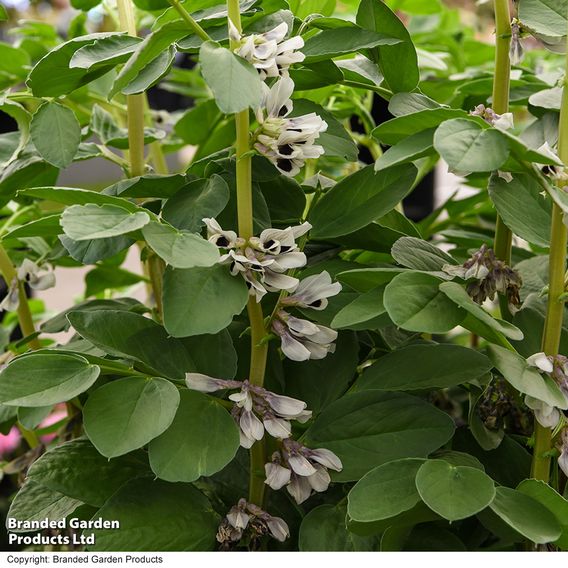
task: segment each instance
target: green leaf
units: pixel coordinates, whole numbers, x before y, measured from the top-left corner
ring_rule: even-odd
[[[350,26],[333,29],[324,30],[306,40],[305,44],[301,51],[305,56],[305,63],[312,63],[332,58],[338,56],[381,45],[392,45],[401,43],[401,40],[375,31],[361,28],[357,26]]]
[[[101,454],[109,458],[120,456],[143,446],[164,432],[173,421],[180,399],[179,391],[170,381],[160,378],[146,379],[138,377],[130,377],[111,382],[95,390],[89,397],[83,409],[83,415],[85,431],[90,440]]]
[[[57,521],[65,518],[76,510],[82,503],[81,501],[67,496],[59,492],[53,490],[31,479],[27,480],[15,496],[10,506],[7,516],[18,521],[41,521],[47,518],[51,521]],[[21,533],[29,532],[29,529],[10,529],[10,532]]]
[[[249,108],[256,108],[260,105],[262,94],[262,83],[258,73],[252,65],[225,48],[214,42],[209,41],[203,43],[200,50],[199,59],[203,76],[207,84],[212,90],[219,109],[226,114],[236,113]]]
[[[340,236],[356,231],[388,213],[408,194],[412,187],[416,176],[416,169],[411,164],[384,170],[375,174],[373,166],[369,166],[345,178],[338,183],[319,200],[310,211],[309,219],[313,226],[311,234],[313,238],[328,238]]]
[[[464,173],[479,172],[487,172],[497,170],[503,165],[509,156],[510,150],[506,139],[502,133],[496,129],[485,128],[473,120],[456,118],[445,122],[438,127],[434,136],[434,148],[448,164],[451,170]]]
[[[441,272],[444,266],[448,264],[455,264],[454,259],[447,253],[427,241],[413,237],[402,237],[396,241],[391,250],[391,254],[395,261],[403,266],[416,270],[425,271]]]
[[[377,61],[387,84],[393,92],[412,92],[418,84],[420,79],[416,52],[408,31],[400,20],[382,1],[372,0],[362,0],[359,6],[356,19],[357,23],[364,28],[374,30],[380,33],[400,39],[402,43],[396,45],[379,47],[376,52],[372,52],[373,59]]]
[[[375,390],[349,394],[334,402],[319,415],[306,434],[306,444],[311,447],[325,447],[336,453],[343,462],[344,471],[334,475],[334,479],[341,481],[349,481],[356,480],[373,468],[392,460],[409,457],[425,457],[450,439],[454,430],[454,424],[448,415],[420,399],[403,393],[388,393]]]
[[[491,361],[484,355],[474,350],[457,345],[447,344],[418,344],[401,348],[387,354],[365,370],[355,385],[358,390],[376,389],[391,391],[432,389],[445,388],[473,381],[490,371],[492,367]]]
[[[177,229],[168,225],[157,222],[151,222],[142,229],[143,237],[151,248],[168,264],[175,268],[187,269],[185,268],[214,266],[219,260],[219,249],[212,243],[197,234]]]
[[[465,316],[464,312],[441,292],[439,288],[441,280],[431,275],[414,272],[407,272],[395,276],[385,289],[383,301],[389,316],[396,325],[407,330],[428,333],[446,333],[461,323]]]
[[[59,238],[62,245],[73,259],[85,265],[93,264],[101,260],[111,258],[120,252],[134,244],[135,240],[122,236],[105,239],[76,241],[62,234]]]
[[[484,326],[509,338],[515,340],[521,340],[523,336],[522,332],[516,327],[508,322],[493,317],[471,299],[464,288],[455,282],[443,282],[439,287],[442,292],[455,303],[466,311]],[[478,330],[483,336],[483,328]]]
[[[85,282],[86,286],[85,295],[87,297],[103,293],[108,290],[113,290],[132,286],[141,282],[145,281],[144,276],[113,266],[100,265],[87,273],[85,277]]]
[[[553,543],[563,550],[568,550],[568,501],[544,481],[533,479],[526,479],[516,488],[520,492],[531,497],[543,505],[554,514],[562,529],[562,533],[559,539]]]
[[[380,286],[365,293],[354,300],[342,308],[335,316],[332,321],[331,326],[335,329],[351,329],[355,330],[374,329],[378,329],[391,323],[383,303],[384,286]]]
[[[556,541],[561,535],[562,531],[561,527],[553,513],[535,499],[519,491],[505,487],[497,487],[495,497],[490,507],[503,521],[525,537],[536,543],[546,543]]]
[[[2,170],[16,160],[23,151],[27,144],[30,136],[30,127],[31,115],[23,106],[8,100],[0,99],[0,111],[7,114],[15,120],[16,120],[18,128],[17,143],[10,147],[7,154],[4,159],[0,159],[0,170]],[[3,151],[0,156],[4,155]]]
[[[422,500],[434,511],[451,522],[469,517],[486,508],[493,500],[495,496],[495,488],[493,480],[482,471],[475,468],[464,466],[455,466],[443,460],[428,460],[421,466],[416,475],[416,486]]]
[[[118,35],[113,33],[98,33],[75,38],[55,47],[37,63],[31,72],[26,83],[36,97],[56,97],[67,94],[96,79],[108,71],[113,65],[98,66],[91,71],[80,68],[69,68],[70,61],[75,52],[82,47],[102,39]]]
[[[58,103],[43,103],[33,116],[30,127],[31,138],[37,150],[46,161],[59,168],[65,168],[72,162],[81,141],[81,127],[72,110]]]
[[[518,236],[540,247],[548,247],[550,242],[551,221],[552,201],[548,195],[542,195],[542,188],[529,174],[514,174],[511,181],[507,182],[496,175],[491,176],[488,191],[496,209],[504,223]]]
[[[54,406],[48,405],[49,406],[27,408],[22,406],[18,410],[18,419],[19,423],[29,430],[34,430],[51,412]]]
[[[377,539],[370,537],[362,537],[348,531],[345,525],[345,506],[326,504],[314,508],[303,518],[299,534],[299,550],[303,552],[327,552],[336,551],[340,552],[371,551],[377,550]]]
[[[316,142],[324,148],[326,157],[335,156],[340,157],[350,162],[357,161],[358,157],[358,148],[351,136],[340,122],[334,117],[332,113],[312,101],[305,99],[294,99],[293,109],[289,116],[296,117],[314,112],[320,116],[327,124],[327,130],[319,135]]]
[[[162,217],[168,222],[178,229],[184,229],[194,232],[199,231],[204,224],[202,218],[215,217],[225,208],[229,200],[229,187],[223,178],[215,174],[207,179],[196,180],[183,187],[171,197],[167,201],[162,211]]]
[[[151,468],[158,478],[172,482],[194,482],[202,476],[210,476],[224,468],[235,456],[240,444],[239,431],[234,419],[215,399],[198,392],[183,390],[180,393],[180,403],[173,421],[166,431],[151,442],[148,449]]]
[[[375,128],[372,132],[373,137],[385,144],[395,145],[409,137],[415,135],[420,132],[434,128],[451,119],[463,117],[464,118],[468,116],[463,110],[457,109],[444,108],[425,109],[399,116],[384,122]]]
[[[285,358],[283,363],[286,380],[286,394],[304,401],[308,404],[308,408],[316,415],[344,393],[355,375],[358,362],[359,346],[355,334],[348,332],[341,332],[336,341],[336,349],[334,353],[327,355],[324,359],[301,362],[295,362]]]
[[[557,37],[562,37],[566,36],[568,25],[567,19],[568,9],[568,0],[521,0],[519,3],[519,18],[525,26],[532,31],[546,36]]]
[[[169,49],[162,52],[153,60],[145,66],[135,78],[122,88],[122,92],[126,95],[137,94],[143,93],[159,82],[164,76],[168,74],[175,60],[176,54],[176,50],[174,46],[170,46]]]
[[[62,355],[54,351],[53,353],[40,353],[21,356],[13,360],[0,374],[0,403],[10,406],[18,406],[41,407],[67,401],[83,392],[93,385],[100,373],[99,366],[91,365],[84,357],[77,355]]]
[[[378,287],[391,281],[396,275],[409,271],[403,268],[389,267],[387,268],[368,268],[358,269],[341,272],[337,275],[337,279],[360,292],[368,292]]]
[[[75,52],[71,58],[69,64],[69,68],[79,68],[89,70],[101,65],[117,64],[124,63],[135,50],[142,39],[124,34],[102,38],[82,47]]]
[[[536,368],[529,366],[524,358],[517,354],[517,353],[495,345],[488,345],[488,355],[495,366],[509,383],[513,385],[518,391],[527,394],[544,402],[549,405],[564,409],[568,409],[568,401],[557,385],[550,377],[541,375]]]
[[[76,241],[82,241],[114,237],[135,231],[142,228],[150,222],[149,214],[141,210],[134,213],[120,207],[108,204],[98,205],[92,204],[74,205],[64,211],[61,218],[61,224],[67,236]]]
[[[70,498],[98,507],[102,506],[122,485],[136,477],[151,475],[144,453],[135,453],[110,460],[102,456],[88,440],[82,438],[70,441],[52,448],[35,461],[29,470],[28,475],[29,480],[42,485],[52,491]]]
[[[243,279],[231,275],[226,266],[216,265],[212,267],[185,269],[167,269],[164,278],[163,300],[164,308],[164,325],[169,334],[175,337],[184,337],[203,334],[215,333],[227,327],[231,322],[234,316],[240,313],[246,304],[249,296],[247,288]],[[187,294],[190,289],[192,294]]]
[[[46,216],[6,232],[5,239],[19,239],[29,237],[44,237],[60,235],[63,231],[63,230],[60,224],[60,214]]]
[[[415,478],[417,473],[424,461],[423,459],[407,458],[388,462],[370,471],[357,482],[348,494],[348,514],[351,519],[358,522],[371,522],[391,518],[411,509],[420,502],[420,496],[416,488]]]
[[[68,314],[67,318],[71,324],[80,335],[110,355],[117,357],[128,357],[144,363],[154,369],[159,374],[176,379],[184,379],[186,372],[193,370],[193,362],[183,342],[169,336],[164,327],[150,319],[138,314],[122,310],[105,309],[101,305],[100,309],[88,310],[75,310]]]
[[[134,213],[141,210],[135,204],[125,199],[90,190],[68,187],[34,187],[18,190],[18,196],[33,197],[47,201],[51,201],[67,205],[75,205],[96,204],[101,205],[108,204],[123,208]]]
[[[214,511],[208,499],[190,484],[173,484],[162,481],[139,479],[128,483],[110,498],[98,512],[97,516],[110,521],[119,521],[121,529],[98,529],[94,531],[96,542],[89,550],[118,552],[121,551],[199,551],[214,550],[216,543],[215,537],[220,519]]]
[[[108,95],[110,99],[119,92],[121,92],[136,79],[146,66],[150,64],[164,52],[168,50],[171,45],[188,34],[189,30],[186,23],[180,20],[167,23],[155,31],[146,36],[142,42],[138,44],[135,50],[116,78]]]
[[[8,19],[8,15],[5,7],[3,6],[5,5],[0,5],[0,21],[5,21]]]
[[[375,171],[379,171],[394,166],[411,162],[434,153],[433,143],[434,129],[428,129],[417,133],[409,137],[390,148],[379,157],[375,163]]]
[[[186,185],[187,181],[185,175],[177,174],[165,175],[151,174],[122,180],[104,189],[104,195],[111,196],[118,196],[122,198],[128,198],[132,197],[139,198],[145,198],[150,197],[164,199],[171,197],[182,187]]]

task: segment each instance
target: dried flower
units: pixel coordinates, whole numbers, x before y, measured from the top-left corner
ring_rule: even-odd
[[[237,236],[235,232],[223,230],[215,219],[203,218],[208,230],[208,239],[226,252],[219,259],[220,264],[228,264],[233,275],[242,275],[251,293],[259,302],[268,291],[295,290],[300,280],[283,273],[290,269],[302,267],[306,264],[306,255],[299,250],[296,240],[312,228],[308,222],[298,226],[282,229],[267,229],[262,232],[259,237],[251,237],[248,241]]]
[[[451,275],[460,277],[465,280],[476,279],[467,285],[467,292],[474,301],[481,305],[488,298],[493,300],[497,292],[506,295],[508,300],[510,309],[514,312],[520,307],[521,303],[519,294],[522,281],[518,272],[496,258],[494,252],[484,244],[481,248],[477,251],[461,266],[449,265],[443,265],[443,271]]]
[[[558,459],[558,464],[564,474],[568,477],[568,427],[565,427],[562,432],[561,439],[560,455]]]
[[[272,331],[281,338],[281,349],[285,356],[294,361],[305,361],[311,359],[324,359],[328,353],[336,351],[334,342],[337,338],[338,334],[335,330],[289,315],[285,310],[278,310],[272,322]]]
[[[269,159],[279,171],[288,176],[295,176],[303,166],[306,159],[319,158],[324,152],[323,147],[314,143],[321,134],[327,130],[327,123],[314,113],[286,119],[294,107],[290,98],[294,89],[294,82],[288,77],[281,77],[269,90],[267,86],[262,107],[266,112],[266,117],[260,108],[257,112],[257,119],[260,125],[254,137],[254,146],[257,151]]]
[[[275,490],[281,489],[284,485],[295,500],[299,504],[309,498],[313,491],[320,492],[326,491],[331,480],[327,469],[341,471],[343,467],[340,459],[331,451],[323,448],[317,449],[309,449],[296,441],[289,438],[283,441],[281,450],[274,453],[270,462],[265,465],[266,478],[265,483]]]
[[[307,405],[303,401],[282,395],[275,394],[261,387],[252,384],[248,381],[241,381],[217,379],[197,373],[186,373],[186,383],[190,389],[202,392],[212,392],[224,389],[239,389],[239,391],[230,395],[229,399],[235,403],[231,413],[239,427],[241,443],[242,447],[249,448],[258,440],[263,439],[265,430],[273,437],[279,439],[285,439],[291,435],[291,420],[306,422],[311,416],[311,412],[306,409]]]
[[[282,518],[273,516],[269,514],[256,505],[248,502],[244,499],[240,499],[236,505],[232,507],[219,526],[216,538],[219,543],[226,549],[237,543],[246,535],[250,541],[255,541],[267,534],[269,534],[281,543],[291,535],[287,524]]]
[[[288,70],[291,65],[302,62],[306,56],[298,51],[305,45],[302,36],[295,36],[285,40],[289,30],[287,22],[283,22],[271,30],[264,33],[242,36],[229,18],[229,36],[232,41],[238,43],[238,47],[234,50],[236,54],[250,62],[258,71],[262,80],[268,77],[277,77],[288,74]]]

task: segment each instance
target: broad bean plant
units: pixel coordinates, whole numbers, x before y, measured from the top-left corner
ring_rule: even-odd
[[[497,0],[478,4],[484,15],[475,31],[460,19],[460,13],[439,0],[348,0],[185,0],[72,0],[79,11],[63,40],[48,23],[26,20],[11,24],[12,43],[0,44],[0,110],[15,119],[19,130],[0,135],[0,270],[7,286],[1,336],[0,411],[3,432],[16,425],[28,446],[2,468],[19,486],[7,515],[26,533],[26,521],[73,518],[118,521],[121,528],[96,528],[90,551],[299,550],[389,551],[398,550],[568,550],[568,318],[565,310],[568,194],[568,96],[565,65],[568,0]],[[402,202],[436,169],[459,175],[470,192],[445,196],[425,218],[411,220]],[[83,297],[60,314],[48,313],[33,291],[59,286],[53,269],[88,266]],[[124,176],[108,187],[64,187],[57,182],[61,170],[97,158],[119,167]],[[150,108],[146,92],[155,86],[184,96],[188,107],[172,114]],[[172,168],[168,155],[190,145],[191,161]],[[128,250],[139,256],[144,269],[137,273],[122,267]],[[147,287],[146,303],[129,296],[135,285]],[[94,34],[87,13],[105,16]],[[57,408],[60,420],[48,427],[41,424]],[[391,114],[378,119],[381,104]]]

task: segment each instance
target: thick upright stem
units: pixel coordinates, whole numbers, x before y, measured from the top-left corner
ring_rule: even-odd
[[[246,240],[253,236],[252,167],[250,154],[250,136],[249,111],[246,109],[236,114],[236,168],[238,225],[239,235]],[[263,340],[266,334],[263,311],[261,305],[251,296],[247,305],[251,332],[251,359],[249,377],[251,383],[258,386],[263,386],[267,359],[268,345]],[[265,448],[264,441],[260,440],[251,448],[250,457],[250,477],[249,500],[261,506],[264,498],[264,478]],[[242,30],[239,4],[238,0],[227,0],[229,18],[239,32]],[[237,47],[232,40],[231,49]]]
[[[18,287],[19,303],[17,311],[20,328],[24,337],[30,336],[36,333],[23,282],[18,281]],[[0,270],[7,286],[9,288],[14,279],[18,280],[17,273],[15,268],[4,247],[0,243]],[[33,349],[39,349],[41,346],[36,336],[29,341],[29,346]]]
[[[127,95],[127,118],[129,149],[129,172],[131,177],[135,177],[143,175],[145,169],[144,148],[144,128],[145,94],[137,94],[135,95]],[[130,0],[117,0],[117,5],[121,29],[126,32],[131,36],[137,36],[135,16],[133,8]]]
[[[549,288],[547,310],[542,346],[544,352],[548,355],[558,355],[564,312],[564,302],[563,295],[565,291],[566,253],[568,242],[568,230],[563,221],[563,212],[554,202],[552,213],[552,221],[549,258]],[[548,482],[550,475],[550,451],[552,446],[551,429],[543,427],[535,420],[535,442],[531,472],[531,477]],[[568,167],[568,53],[566,59],[566,72],[565,76],[560,119],[559,146],[559,156],[564,164]],[[563,185],[567,185],[564,180]]]
[[[509,0],[494,0],[496,31],[495,65],[492,101],[492,108],[498,114],[508,113],[509,107],[510,81],[510,59],[509,54],[511,38],[511,18],[509,4]],[[511,262],[512,232],[503,222],[501,216],[497,215],[494,248],[496,257],[508,264]],[[506,297],[500,296],[499,300],[502,316],[507,317],[509,313]]]

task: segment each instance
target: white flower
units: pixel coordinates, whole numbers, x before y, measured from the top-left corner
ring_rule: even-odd
[[[550,358],[543,352],[539,352],[532,355],[527,358],[526,361],[529,366],[536,367],[541,371],[547,373],[553,373],[553,364]]]
[[[542,427],[552,429],[556,428],[561,418],[559,410],[555,407],[551,406],[544,402],[529,395],[525,395],[525,404],[534,411],[535,418]]]
[[[282,518],[270,516],[265,521],[270,533],[274,538],[280,542],[284,542],[290,535],[289,528],[286,522]]]
[[[324,152],[323,147],[314,143],[321,134],[327,130],[327,123],[320,118],[315,112],[303,116],[287,118],[293,107],[291,97],[294,87],[293,81],[288,77],[281,77],[270,89],[266,88],[263,105],[266,111],[266,117],[260,108],[257,112],[257,118],[260,125],[259,129],[255,135],[255,149],[270,160],[281,173],[292,177],[298,174],[306,159],[319,158]]]
[[[9,286],[5,297],[0,304],[0,311],[16,311],[19,306],[19,283],[17,277],[14,277],[11,282]]]
[[[521,35],[521,30],[519,24],[519,20],[513,18],[511,25],[511,39],[509,55],[511,65],[515,66],[520,64],[523,61],[524,51],[520,37]]]
[[[225,381],[220,379],[216,379],[200,373],[186,373],[186,383],[189,389],[207,393],[212,392],[226,388],[231,388],[230,384],[240,385],[240,382],[236,381]]]
[[[243,37],[229,19],[229,37],[234,42],[238,42],[239,46],[234,50],[236,54],[250,62],[259,72],[261,79],[268,77],[277,77],[281,75],[287,75],[289,66],[303,61],[305,57],[302,53],[297,51],[305,45],[301,36],[295,36],[287,40],[284,39],[288,32],[288,24],[283,22],[271,30],[261,34],[253,34]]]
[[[281,338],[281,348],[284,355],[294,361],[305,361],[311,359],[324,359],[328,353],[336,351],[334,342],[337,338],[337,332],[329,328],[292,316],[280,309],[272,323],[272,331]]]
[[[288,270],[304,266],[307,260],[305,254],[299,250],[296,240],[311,229],[311,225],[306,222],[300,225],[283,229],[267,229],[262,232],[259,237],[252,237],[247,241],[239,237],[232,231],[224,231],[214,218],[203,219],[208,228],[208,239],[220,248],[228,251],[220,256],[219,263],[229,265],[232,276],[241,275],[247,284],[250,294],[255,296],[258,302],[269,291],[278,291],[282,290],[291,291],[295,290],[299,283],[299,279],[283,274]]]
[[[322,273],[308,277],[300,281],[300,282],[293,294],[283,299],[280,304],[287,306],[296,306],[306,308],[310,308],[318,310],[322,310],[326,308],[328,304],[327,298],[337,295],[341,290],[341,283],[332,283],[331,277],[327,271],[323,271]]]
[[[56,282],[53,270],[47,269],[42,269],[34,262],[26,258],[18,269],[17,274],[19,280],[28,283],[31,288],[37,290],[45,290],[54,287]]]

